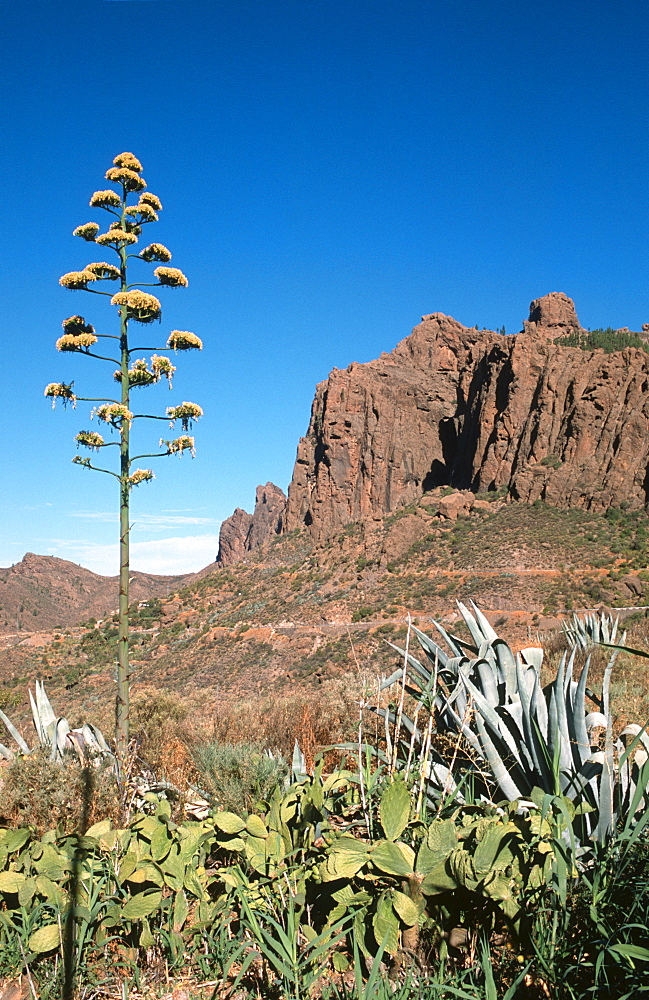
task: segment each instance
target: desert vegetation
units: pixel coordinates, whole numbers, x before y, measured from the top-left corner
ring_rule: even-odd
[[[462,629],[437,628],[437,639],[411,625],[392,651],[392,669],[379,684],[362,677],[357,691],[332,686],[317,700],[301,696],[239,704],[215,719],[212,732],[198,732],[181,698],[149,691],[134,699],[132,756],[127,770],[116,771],[105,752],[91,758],[20,748],[3,773],[3,824],[0,828],[0,971],[7,977],[23,976],[40,996],[168,992],[170,982],[182,983],[190,995],[223,997],[438,998],[632,998],[646,993],[648,920],[649,739],[643,727],[620,718],[613,706],[617,659],[632,656],[625,637],[612,617],[575,618],[548,646],[513,651],[476,607],[462,608]]]

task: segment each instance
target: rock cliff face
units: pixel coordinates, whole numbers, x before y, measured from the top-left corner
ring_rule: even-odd
[[[528,322],[516,337],[468,328],[442,313],[429,314],[392,352],[366,364],[351,364],[345,371],[335,370],[317,388],[307,435],[301,439],[283,521],[285,532],[306,526],[318,542],[351,522],[377,520],[440,484],[476,491],[505,488],[512,497],[530,502],[540,498],[560,507],[579,506],[600,510],[623,503],[639,508],[649,500],[649,354],[632,347],[611,354],[555,344],[555,339],[580,328],[573,302],[560,292],[532,301]]]
[[[219,550],[216,561],[220,566],[230,565],[243,559],[247,553],[251,552],[267,543],[272,537],[281,533],[286,502],[286,496],[280,488],[269,482],[264,486],[257,487],[255,509],[252,515],[238,507],[231,516],[222,523],[219,538]]]
[[[578,506],[600,511],[623,503],[637,509],[649,502],[649,354],[634,347],[611,353],[561,345],[561,338],[581,329],[573,301],[562,293],[552,293],[533,301],[522,331],[514,336],[465,327],[444,313],[431,313],[392,351],[371,362],[336,370],[317,387],[307,435],[300,440],[288,499],[271,483],[258,488],[254,515],[239,509],[222,524],[218,562],[226,566],[265,544],[274,534],[306,528],[319,543],[353,521],[370,525],[436,487],[446,485],[473,492],[501,489],[512,498],[530,502],[540,499],[559,507]]]

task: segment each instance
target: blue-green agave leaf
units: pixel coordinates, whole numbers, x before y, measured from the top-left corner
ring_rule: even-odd
[[[453,653],[455,657],[462,657],[467,650],[475,654],[477,650],[473,648],[468,644],[457,637],[447,632],[441,624],[436,621],[432,622]]]
[[[0,710],[0,718],[12,737],[18,745],[22,753],[29,754],[30,750],[26,742],[17,729],[5,714],[4,712]]]
[[[482,694],[468,678],[462,678],[469,694],[473,697],[474,705],[490,728],[493,734],[497,735],[506,745],[512,758],[520,764],[520,733],[518,743],[507,726],[504,726],[500,716],[486,700]]]
[[[497,634],[485,616],[476,605],[473,600],[470,601],[475,617],[476,622],[480,629],[485,640],[492,643],[499,639]]]
[[[517,785],[493,743],[481,718],[478,714],[475,719],[481,742],[483,753],[489,764],[494,779],[504,800],[515,801],[523,797],[525,791]]]

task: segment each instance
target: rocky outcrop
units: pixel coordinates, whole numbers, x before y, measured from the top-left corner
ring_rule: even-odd
[[[269,482],[264,486],[257,486],[255,509],[252,515],[239,508],[222,523],[219,536],[219,550],[216,562],[222,566],[230,565],[241,560],[249,553],[264,546],[272,537],[281,534],[287,497],[280,488]]]
[[[639,508],[647,502],[649,491],[649,356],[636,347],[613,353],[564,346],[556,339],[581,328],[571,299],[560,292],[533,301],[522,332],[515,336],[468,328],[442,313],[429,314],[393,351],[371,362],[333,371],[317,388],[307,435],[300,441],[284,519],[284,531],[306,526],[317,541],[325,539],[350,522],[378,520],[439,485],[475,492],[503,488],[511,497],[531,502],[539,498],[561,507],[578,506],[600,510],[622,503]]]
[[[563,293],[554,292],[535,300],[530,305],[529,318],[523,325],[524,331],[534,336],[549,337],[554,338],[581,330],[573,301]]]
[[[249,550],[247,546],[253,519],[253,515],[240,508],[236,508],[232,515],[222,522],[219,534],[219,547],[216,562],[223,566],[232,564],[242,559]]]

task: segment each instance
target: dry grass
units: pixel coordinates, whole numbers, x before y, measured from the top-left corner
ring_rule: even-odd
[[[3,769],[0,809],[0,825],[15,827],[29,825],[38,835],[57,827],[67,834],[86,829],[101,819],[110,818],[118,825],[122,817],[121,799],[114,774],[108,768],[80,767],[77,758],[72,754],[61,763],[52,763],[45,751],[37,750],[28,756],[18,757]]]
[[[260,742],[270,749],[279,751],[290,761],[296,739],[305,757],[308,769],[312,768],[315,755],[324,748],[353,738],[358,716],[359,690],[345,679],[335,679],[323,683],[316,691],[305,691],[292,695],[265,696],[260,698],[222,704],[213,718],[209,732],[209,740],[224,743]]]

